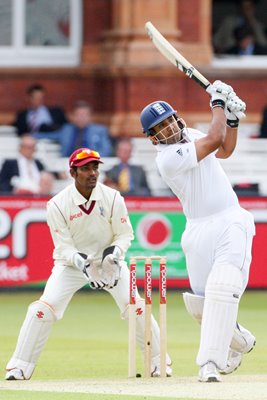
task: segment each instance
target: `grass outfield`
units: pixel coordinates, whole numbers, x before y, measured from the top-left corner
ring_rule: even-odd
[[[241,395],[240,399],[253,398],[253,394],[262,400],[267,398],[267,341],[266,337],[267,319],[266,315],[267,291],[247,291],[243,296],[240,307],[239,316],[240,323],[252,330],[258,340],[254,351],[245,356],[242,365],[232,376],[224,377],[222,384],[203,384],[197,383],[198,368],[195,363],[199,339],[199,327],[186,312],[183,304],[181,292],[173,291],[168,293],[167,317],[168,321],[168,349],[173,361],[173,378],[148,380],[142,379],[127,380],[127,323],[121,320],[118,309],[109,294],[102,292],[93,292],[88,290],[75,294],[62,320],[56,323],[31,380],[27,382],[0,382],[0,399],[41,400],[55,399],[92,400],[118,399],[123,400],[173,398],[172,384],[180,388],[184,385],[192,389],[189,395],[186,390],[175,396],[180,399],[198,399],[225,398],[221,389],[216,397],[209,397],[209,393],[203,393],[203,388],[228,387],[232,398],[239,399],[234,395],[239,381],[243,383],[241,388],[246,388],[246,384],[257,381],[263,392],[258,394],[256,389],[247,397]],[[39,297],[38,291],[28,293],[0,293],[1,326],[0,333],[0,366],[4,376],[5,365],[13,352],[19,330],[24,318],[28,304]],[[138,371],[143,373],[143,365],[139,350],[137,356]],[[128,394],[131,387],[136,387],[137,392]],[[158,294],[154,292],[154,302],[156,306]],[[158,307],[154,307],[154,315],[158,317]],[[89,387],[95,387],[95,393],[90,393]],[[144,396],[137,391],[143,390]],[[86,393],[79,393],[79,388]]]

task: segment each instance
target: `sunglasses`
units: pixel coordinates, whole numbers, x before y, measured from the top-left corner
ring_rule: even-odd
[[[87,149],[89,150],[84,150],[79,153],[76,154],[75,159],[75,160],[72,161],[79,160],[80,160],[91,157],[93,158],[100,159],[100,154],[98,152],[91,150]]]

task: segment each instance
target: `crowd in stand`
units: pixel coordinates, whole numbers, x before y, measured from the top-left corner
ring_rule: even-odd
[[[63,179],[68,178],[66,174],[53,173],[46,171],[45,165],[39,160],[35,158],[36,150],[38,141],[43,140],[54,142],[59,145],[61,157],[69,157],[76,148],[89,148],[98,151],[102,157],[118,157],[118,165],[106,173],[105,183],[121,191],[123,195],[140,196],[147,196],[151,194],[147,181],[145,172],[142,166],[131,164],[132,148],[131,140],[123,139],[117,142],[110,134],[106,126],[92,121],[92,109],[86,101],[81,100],[75,103],[71,112],[67,116],[63,108],[59,106],[47,106],[45,97],[46,91],[42,85],[33,83],[26,91],[28,104],[24,109],[17,112],[13,125],[20,140],[18,152],[15,158],[3,160],[0,170],[0,194],[23,194],[46,195],[53,194],[54,183],[55,179]]]
[[[60,149],[61,157],[69,157],[74,150],[81,147],[93,149],[99,152],[102,157],[117,157],[117,163],[109,170],[105,171],[103,183],[120,191],[123,196],[149,196],[153,195],[149,185],[144,166],[131,164],[131,159],[133,151],[133,145],[131,139],[123,138],[116,140],[111,136],[107,127],[92,121],[92,110],[89,104],[82,100],[74,104],[73,109],[68,117],[62,107],[56,106],[47,106],[45,99],[45,88],[39,84],[34,84],[27,89],[28,103],[27,107],[17,113],[13,123],[20,141],[16,158],[3,160],[0,166],[0,194],[21,194],[50,195],[54,194],[55,179],[68,179],[67,173],[49,172],[41,161],[35,158],[38,141],[45,139],[58,144]],[[267,106],[263,111],[261,124],[258,137],[267,138]]]

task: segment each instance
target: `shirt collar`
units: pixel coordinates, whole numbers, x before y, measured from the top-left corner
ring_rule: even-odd
[[[75,184],[73,184],[72,189],[72,195],[75,205],[79,206],[80,205],[85,204],[88,200],[76,189]],[[90,197],[90,201],[96,200],[100,200],[101,196],[99,183],[98,182],[95,188],[94,188]]]

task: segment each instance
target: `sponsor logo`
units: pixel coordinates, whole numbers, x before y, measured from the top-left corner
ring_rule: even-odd
[[[44,317],[44,313],[41,311],[37,311],[36,315],[38,319],[42,319]]]
[[[70,221],[73,221],[71,220],[76,219],[82,216],[82,211],[81,211],[78,213],[74,214],[70,216]]]
[[[121,219],[121,223],[126,223],[127,221],[127,217],[122,217]]]
[[[143,312],[142,307],[141,309],[140,307],[136,309],[136,315],[139,316],[143,314]]]
[[[152,302],[152,266],[151,264],[147,264],[145,267],[145,296],[146,304],[151,304]]]
[[[166,267],[163,267],[161,264],[160,269],[160,302],[161,304],[165,304],[166,303],[167,289],[167,282],[166,271]]]
[[[8,266],[5,262],[1,262],[0,265],[0,282],[3,281],[11,281],[15,282],[20,281],[26,281],[29,279],[28,272],[29,269],[28,266],[23,264],[18,266]]]
[[[136,292],[136,271],[135,269],[131,269],[131,266],[130,269],[130,302],[131,304],[135,304]]]
[[[194,73],[194,67],[192,66],[186,70],[186,74],[189,78],[193,78],[192,77]]]
[[[183,156],[183,153],[181,148],[180,147],[177,151],[177,154],[181,156]]]
[[[171,233],[172,231],[170,221],[164,216],[158,213],[152,213],[152,214],[144,216],[140,221],[137,227],[136,232],[139,241],[144,247],[148,249],[159,250],[164,248],[169,242],[171,238]]]

